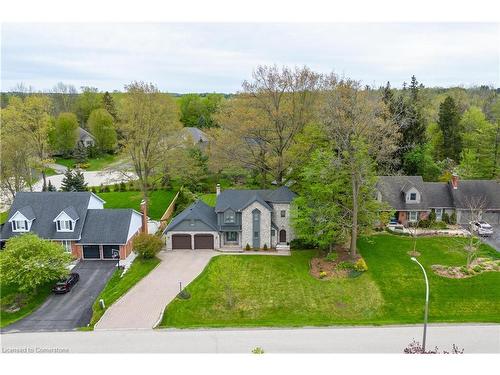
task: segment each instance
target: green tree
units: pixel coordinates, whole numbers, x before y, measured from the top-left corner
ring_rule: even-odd
[[[220,108],[224,96],[220,94],[208,94],[204,96],[197,94],[187,94],[182,96],[179,100],[181,117],[180,115],[180,120],[184,125],[188,127],[209,128],[217,126],[214,116]]]
[[[102,108],[103,104],[102,97],[97,88],[84,86],[81,88],[82,92],[78,96],[75,103],[75,111],[79,122],[81,127],[86,127],[87,122],[90,115],[93,110],[97,109]]]
[[[113,118],[113,119],[115,123],[118,119],[118,115],[113,97],[111,95],[107,90],[103,95],[102,100],[102,106]]]
[[[63,155],[67,157],[71,155],[72,152],[76,145],[78,138],[78,122],[76,116],[72,113],[62,113],[57,117],[53,131],[53,136],[50,137],[53,139],[53,147],[58,151],[63,153]]]
[[[161,250],[164,244],[161,238],[155,235],[145,234],[147,233],[142,233],[133,238],[133,242],[134,252],[141,258],[146,259],[150,259],[155,257],[157,253]]]
[[[404,155],[403,164],[404,169],[408,175],[418,175],[422,176],[425,181],[437,181],[439,177],[442,173],[441,169],[433,159],[431,154],[431,150],[429,145],[422,145],[416,147],[412,150],[408,152]]]
[[[443,136],[442,154],[445,158],[449,158],[457,162],[460,160],[460,154],[462,150],[462,141],[460,123],[460,114],[453,98],[448,95],[445,100],[439,105],[439,115],[438,124]]]
[[[87,162],[88,156],[87,148],[80,142],[79,142],[73,153],[73,159],[74,157],[76,163],[81,164]]]
[[[88,121],[89,130],[95,138],[98,151],[103,152],[111,152],[115,149],[117,141],[117,135],[114,123],[113,122],[113,116],[105,109],[95,109],[90,115]]]
[[[73,171],[69,168],[66,172],[61,184],[61,191],[67,192],[76,191],[87,191],[87,185],[85,182],[84,176],[82,172],[78,170]]]
[[[52,281],[56,281],[66,276],[69,272],[68,267],[73,257],[58,243],[40,238],[34,234],[24,234],[24,235],[13,237],[7,243],[4,249],[0,253],[0,272],[2,276],[2,284],[15,285],[20,292],[36,292],[37,287]]]

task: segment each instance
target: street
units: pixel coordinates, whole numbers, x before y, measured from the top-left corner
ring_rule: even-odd
[[[404,348],[414,339],[421,341],[422,326],[410,326],[309,328],[291,329],[235,329],[173,330],[118,330],[86,332],[75,331],[69,332],[8,333],[0,336],[2,349],[2,353],[11,353],[17,351],[87,353],[251,353],[252,349],[260,347],[267,353],[402,353]],[[428,329],[427,349],[437,347],[441,350],[450,350],[453,344],[465,349],[465,353],[500,353],[500,325],[484,325],[465,324],[461,325],[430,325]]]

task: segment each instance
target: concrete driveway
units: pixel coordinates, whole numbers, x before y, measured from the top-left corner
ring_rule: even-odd
[[[158,255],[162,262],[133,288],[106,311],[102,318],[95,326],[95,330],[124,329],[150,329],[157,325],[167,304],[174,299],[179,292],[179,281],[185,287],[200,274],[212,257],[220,253],[210,250],[176,250],[174,251],[163,251]]]
[[[58,331],[71,330],[85,326],[89,323],[92,315],[92,306],[97,297],[108,281],[111,277],[115,269],[116,265],[116,261],[85,261],[81,260],[71,271],[80,274],[80,280],[69,293],[58,295],[51,295],[44,304],[29,316],[2,329],[2,332],[24,332],[47,331]]]

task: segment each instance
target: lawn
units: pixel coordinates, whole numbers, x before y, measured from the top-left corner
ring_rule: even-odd
[[[38,287],[38,293],[29,295],[27,295],[21,304],[20,309],[15,312],[8,312],[4,310],[12,305],[14,299],[17,293],[17,289],[2,283],[0,286],[0,327],[4,327],[14,322],[23,318],[31,313],[39,307],[47,298],[51,293],[52,283]]]
[[[215,207],[216,203],[216,195],[215,193],[212,193],[208,194],[202,194],[200,197],[200,199],[208,205],[214,207]]]
[[[97,195],[106,201],[105,208],[131,208],[140,211],[140,203],[142,200],[142,193],[139,191],[128,191],[124,192],[115,192],[97,193]],[[157,190],[150,193],[150,200],[148,216],[155,220],[159,220],[173,199],[176,193],[175,191],[167,190]]]
[[[94,171],[101,170],[113,163],[119,160],[119,155],[114,155],[106,154],[99,157],[93,158],[89,158],[86,163],[90,165],[86,170],[90,171]],[[60,157],[55,159],[55,163],[65,166],[69,168],[73,168],[76,163],[73,158],[64,158]]]
[[[106,308],[110,306],[129,290],[143,278],[160,263],[160,259],[156,258],[144,260],[136,258],[127,272],[121,277],[122,270],[116,270],[112,277],[95,301],[92,307],[93,311],[89,329],[93,329],[93,326],[97,323],[104,313],[106,311],[101,309],[99,302],[100,298],[104,300]]]
[[[359,248],[368,264],[369,270],[358,278],[350,279],[316,280],[309,275],[309,260],[317,253],[312,250],[293,251],[291,257],[226,255],[215,257],[199,277],[186,288],[192,295],[191,300],[175,300],[168,305],[160,326],[185,328],[189,327],[296,326],[310,326],[356,324],[392,324],[417,323],[422,321],[425,290],[422,272],[406,253],[412,248],[411,238],[382,234],[360,239]],[[429,267],[433,264],[465,265],[465,257],[462,240],[455,238],[429,238],[418,239],[419,259],[428,271],[431,292],[429,322],[500,322],[500,273],[492,272],[462,280],[446,279],[433,274]],[[487,246],[482,246],[482,252],[496,258],[500,255]],[[231,306],[228,301],[232,298],[235,303]]]

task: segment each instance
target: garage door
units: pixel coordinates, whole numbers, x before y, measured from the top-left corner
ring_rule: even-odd
[[[194,236],[194,239],[195,249],[214,249],[214,237],[213,235],[203,234],[198,234]]]
[[[175,249],[191,249],[191,235],[179,234],[175,234],[173,235],[172,236],[172,248]]]
[[[84,245],[83,248],[83,258],[86,259],[100,259],[100,255],[99,246],[97,245]]]
[[[103,245],[103,258],[106,259],[117,259],[119,256],[119,245]]]
[[[494,225],[495,224],[499,224],[500,222],[500,213],[494,212],[485,212],[487,213],[483,213],[482,218],[484,220],[490,224]]]

